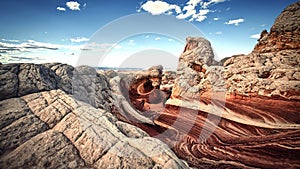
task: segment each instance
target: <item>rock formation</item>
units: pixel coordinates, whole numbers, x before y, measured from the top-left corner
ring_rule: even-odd
[[[162,66],[154,66],[147,70],[133,74],[120,74],[110,71],[102,73],[110,77],[110,81],[90,67],[84,66],[77,68],[59,63],[45,64],[0,64],[0,168],[188,168],[185,159],[191,167],[207,168],[300,168],[299,152],[300,144],[300,97],[299,18],[299,1],[285,9],[275,22],[269,33],[264,30],[253,52],[247,55],[239,55],[224,59],[219,63],[215,62],[210,42],[203,38],[188,37],[186,46],[180,58],[173,87],[172,85],[173,75],[167,73],[163,74]]]
[[[228,59],[224,62],[225,72],[224,77],[226,80],[226,84],[229,92],[233,94],[272,97],[282,97],[288,99],[293,99],[300,100],[299,96],[300,92],[300,30],[299,26],[300,22],[300,2],[296,2],[285,9],[276,19],[269,33],[267,31],[263,31],[259,40],[252,53],[248,55],[232,57]]]
[[[210,66],[217,63],[214,59],[213,51],[211,45],[209,41],[203,38],[199,37],[198,38],[192,37],[188,37],[186,40],[186,45],[184,50],[180,57],[176,73],[177,76],[172,91],[172,98],[187,99],[185,100],[191,99],[195,99],[199,98],[203,86],[200,83],[204,77],[209,65]]]
[[[226,83],[229,93],[241,95],[246,96],[255,96],[274,97],[272,98],[280,97],[288,99],[293,99],[300,100],[299,93],[300,95],[300,60],[299,53],[300,55],[300,50],[296,51],[292,50],[283,50],[278,52],[266,53],[252,53],[248,55],[231,58],[224,62],[225,69],[224,78],[226,79]]]
[[[23,96],[27,94],[35,93],[41,91],[47,91],[55,89],[60,89],[64,91],[68,94],[72,94],[77,99],[83,101],[92,105],[98,108],[104,108],[108,110],[111,105],[110,90],[108,87],[108,83],[106,79],[103,75],[96,73],[95,69],[86,66],[82,66],[75,69],[69,65],[57,63],[53,63],[41,65],[35,64],[27,64],[3,64],[0,68],[1,74],[0,78],[2,83],[0,87],[0,101],[7,98]]]
[[[94,69],[87,67],[80,67],[76,69],[70,66],[61,64],[46,64],[42,65],[34,64],[5,64],[0,66],[1,73],[0,102],[0,164],[1,168],[188,168],[187,164],[181,160],[169,149],[167,145],[156,139],[149,137],[149,135],[140,129],[129,124],[118,120],[110,111],[115,106],[111,102],[112,97],[109,85],[104,76],[95,73]]]
[[[299,29],[300,21],[300,2],[297,2],[293,4],[284,9],[284,10],[276,19],[269,33],[265,30],[262,32],[257,44],[254,49],[254,52],[264,53],[265,52],[275,52],[288,49],[293,50],[298,50],[299,52],[300,46],[300,27]]]
[[[151,129],[145,128],[150,135],[158,137],[169,145],[179,157],[183,158],[192,166],[199,168],[300,168],[299,143],[300,133],[300,97],[300,84],[299,73],[300,67],[299,28],[299,1],[286,8],[276,20],[270,32],[264,31],[253,52],[247,55],[239,55],[221,60],[222,66],[213,61],[213,54],[209,42],[202,38],[187,38],[187,44],[180,58],[175,81],[171,96],[167,101],[163,110],[158,111],[154,121],[156,133]]]

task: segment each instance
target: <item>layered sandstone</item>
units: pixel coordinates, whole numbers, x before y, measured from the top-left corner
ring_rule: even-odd
[[[172,147],[176,154],[187,161],[190,165],[200,168],[300,168],[299,146],[300,128],[300,100],[299,96],[300,90],[299,68],[300,62],[299,33],[299,1],[285,9],[275,22],[270,34],[264,32],[253,52],[247,55],[239,55],[224,59],[218,64],[213,63],[213,53],[209,42],[203,38],[193,37],[187,38],[186,46],[180,58],[175,81],[171,96],[165,104],[164,109],[157,112],[154,130],[144,127],[150,135],[158,137]]]
[[[0,164],[1,168],[188,168],[187,164],[181,160],[170,150],[166,144],[154,138],[149,137],[149,135],[140,129],[130,124],[118,120],[115,115],[111,113],[116,102],[110,102],[113,98],[110,87],[105,77],[99,74],[94,74],[95,70],[88,67],[81,67],[77,69],[67,65],[57,64],[47,64],[43,65],[31,64],[5,64],[0,66],[2,83],[1,88],[0,115]],[[10,94],[9,91],[15,91]]]
[[[265,30],[262,32],[257,44],[254,49],[254,52],[264,53],[267,52],[275,52],[283,50],[298,50],[299,52],[300,46],[300,27],[299,29],[300,21],[300,2],[297,2],[293,4],[284,9],[284,10],[276,19],[269,33]]]

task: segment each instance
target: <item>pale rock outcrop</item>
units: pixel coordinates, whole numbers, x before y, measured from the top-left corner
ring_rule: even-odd
[[[167,168],[170,162],[180,168],[188,168],[186,164],[177,158],[174,154],[165,144],[158,140],[150,137],[142,130],[129,124],[119,121],[114,115],[107,111],[102,109],[97,109],[83,102],[78,101],[61,90],[52,90],[26,95],[19,98],[13,98],[0,101],[1,109],[1,126],[0,163],[2,167],[7,168],[29,167],[48,168],[62,167],[77,168],[83,167],[102,168],[151,168],[158,167]]]
[[[188,100],[191,99],[199,99],[200,93],[209,87],[204,83],[209,82],[212,86],[214,82],[211,82],[212,78],[212,72],[208,75],[206,73],[210,66],[217,65],[217,61],[214,60],[214,54],[211,45],[209,41],[203,38],[199,37],[188,37],[186,40],[186,45],[184,50],[179,59],[179,62],[176,73],[177,76],[172,91],[171,98],[176,98]],[[222,67],[215,66],[215,68],[221,71]]]
[[[144,131],[130,124],[118,120],[110,111],[117,102],[110,102],[113,98],[109,84],[104,76],[95,73],[94,69],[87,67],[73,68],[70,66],[56,63],[43,65],[33,64],[9,64],[0,66],[2,83],[5,85],[1,86],[0,116],[0,164],[1,168],[170,168],[170,166],[181,168],[189,168],[185,162],[177,158],[175,154],[163,142],[151,137]],[[10,95],[2,95],[7,91],[4,87],[11,90],[21,89]],[[88,99],[81,97],[86,96]],[[59,80],[64,79],[64,82]]]
[[[69,94],[71,94],[79,100],[83,101],[92,105],[98,108],[103,108],[109,110],[111,106],[111,102],[109,84],[105,76],[97,73],[95,69],[87,66],[82,66],[75,68],[69,65],[58,63],[40,64],[22,63],[20,64],[4,64],[0,66],[0,78],[1,82],[0,91],[0,100],[6,99],[6,98],[23,96],[27,94],[35,93],[41,91],[46,91],[56,89],[60,89],[64,91]]]

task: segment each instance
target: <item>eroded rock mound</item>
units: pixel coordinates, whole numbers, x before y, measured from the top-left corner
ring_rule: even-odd
[[[264,53],[265,52],[274,52],[287,49],[292,50],[298,50],[299,52],[300,46],[300,27],[299,29],[300,21],[300,2],[297,2],[293,4],[284,9],[284,11],[278,16],[273,25],[269,33],[265,30],[262,32],[257,44],[254,49],[254,52]]]
[[[214,54],[211,45],[209,41],[203,38],[199,37],[188,37],[186,40],[186,45],[184,50],[179,59],[179,62],[176,73],[177,76],[175,82],[172,92],[172,98],[185,99],[199,99],[200,93],[206,87],[205,82],[210,81],[209,79],[211,76],[208,77],[207,71],[209,68],[209,66],[216,65],[217,63],[214,59]],[[220,66],[220,68],[214,67],[217,69],[222,69]]]
[[[2,83],[0,87],[0,101],[7,98],[23,96],[27,94],[35,93],[41,91],[46,91],[56,89],[60,89],[64,91],[68,94],[72,94],[76,99],[83,101],[90,104],[95,107],[99,108],[103,108],[109,110],[111,106],[110,90],[108,86],[109,84],[105,76],[97,73],[95,69],[87,66],[82,66],[75,68],[69,65],[58,63],[40,64],[23,63],[19,64],[4,64],[0,66],[0,70],[1,74],[0,78]]]
[[[279,97],[287,99],[293,99],[300,100],[300,81],[299,77],[300,73],[300,30],[299,26],[300,22],[300,2],[296,2],[285,9],[277,18],[269,33],[267,31],[263,31],[259,40],[252,53],[248,55],[235,56],[228,59],[224,62],[225,71],[224,76],[228,90],[228,93],[246,96],[254,96]]]

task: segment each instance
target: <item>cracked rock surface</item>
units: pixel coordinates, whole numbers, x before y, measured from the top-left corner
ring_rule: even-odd
[[[120,121],[110,112],[111,106],[110,100],[111,98],[109,85],[104,76],[97,74],[91,74],[92,69],[85,67],[76,70],[78,81],[71,80],[74,76],[74,70],[71,66],[60,64],[46,64],[42,65],[32,64],[9,64],[5,65],[0,65],[2,84],[0,88],[1,95],[0,108],[0,168],[189,168],[187,164],[176,156],[167,145],[156,139],[151,137],[144,131],[130,124]],[[79,91],[79,97],[86,92],[86,97],[91,98],[87,100],[78,98],[71,88],[71,82],[79,85],[74,89]],[[98,86],[92,91],[87,88],[88,84]],[[58,80],[64,79],[63,82]]]

